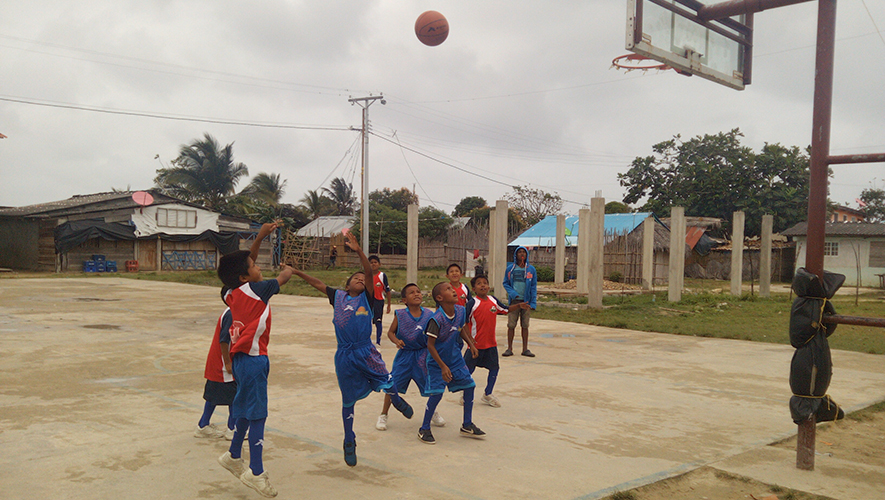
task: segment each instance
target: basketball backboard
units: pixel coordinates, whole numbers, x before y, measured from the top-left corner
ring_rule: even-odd
[[[718,3],[724,0],[627,0],[627,21],[626,48],[633,52],[661,62],[683,74],[695,75],[741,91],[750,83],[752,40],[752,14],[737,16],[711,21],[701,21],[698,16],[698,10],[707,5]]]

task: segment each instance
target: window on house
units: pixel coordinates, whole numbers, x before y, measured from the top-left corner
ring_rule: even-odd
[[[839,256],[839,242],[825,242],[824,247],[824,256]]]
[[[870,241],[869,267],[876,267],[885,268],[885,241]]]
[[[157,210],[157,225],[160,227],[183,228],[196,228],[197,214],[195,210],[165,209],[161,208]]]

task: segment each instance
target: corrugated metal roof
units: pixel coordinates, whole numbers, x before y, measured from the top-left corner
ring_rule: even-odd
[[[135,208],[141,206],[132,199],[132,194],[136,191],[127,191],[123,192],[109,192],[84,195],[76,195],[68,199],[20,207],[0,209],[0,217],[49,217],[53,216],[62,217],[69,215],[120,209]],[[203,208],[162,194],[153,190],[147,190],[154,198],[153,205],[176,203]]]
[[[556,215],[546,217],[535,225],[528,229],[511,242],[508,246],[543,247],[556,247]],[[604,214],[604,228],[605,232],[630,233],[648,217],[652,215],[649,211],[640,213],[614,214]],[[565,246],[577,246],[579,230],[579,216],[565,216]]]
[[[850,236],[873,237],[885,237],[885,224],[879,223],[853,222],[827,222],[825,225],[825,236]],[[801,222],[780,233],[785,236],[807,236],[807,222]]]
[[[322,237],[330,237],[336,234],[342,233],[344,229],[348,229],[354,224],[354,216],[321,216],[299,229],[296,233],[297,236]]]

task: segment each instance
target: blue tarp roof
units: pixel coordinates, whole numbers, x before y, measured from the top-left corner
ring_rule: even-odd
[[[524,232],[509,244],[509,246],[542,247],[556,247],[556,215],[546,217],[541,221]],[[615,214],[604,214],[604,231],[613,232],[620,234],[631,232],[647,218],[653,215],[650,211],[639,213]],[[579,216],[565,216],[565,246],[577,246],[579,230]]]

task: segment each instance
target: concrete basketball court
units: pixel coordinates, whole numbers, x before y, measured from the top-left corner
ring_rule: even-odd
[[[392,411],[386,433],[374,429],[382,398],[375,393],[355,406],[359,465],[353,469],[343,464],[340,401],[333,365],[335,339],[327,300],[281,295],[272,299],[273,323],[265,466],[281,498],[437,499],[454,498],[482,499],[505,498],[593,499],[709,465],[785,486],[842,499],[882,499],[882,483],[840,474],[846,465],[819,455],[815,472],[796,471],[794,453],[772,458],[768,444],[796,433],[788,411],[790,346],[647,333],[533,319],[531,347],[538,358],[504,357],[496,391],[503,405],[500,409],[476,404],[473,421],[489,434],[483,442],[458,436],[461,411],[456,395],[447,394],[438,409],[450,424],[434,431],[436,446],[421,444],[416,436],[424,403],[413,387],[405,397],[417,410],[411,422]],[[215,459],[227,449],[224,442],[191,436],[202,409],[203,366],[217,317],[224,307],[215,288],[117,278],[70,279],[0,279],[0,479],[4,499],[47,498],[61,499],[262,498],[218,465]],[[849,412],[885,398],[885,357],[834,350],[834,378],[829,393]],[[385,341],[381,351],[389,366],[396,349]],[[219,407],[212,422],[223,422],[228,409]],[[484,388],[486,371],[478,369],[477,385]],[[499,320],[499,342],[505,337],[504,321]],[[869,466],[880,479],[885,470]]]

